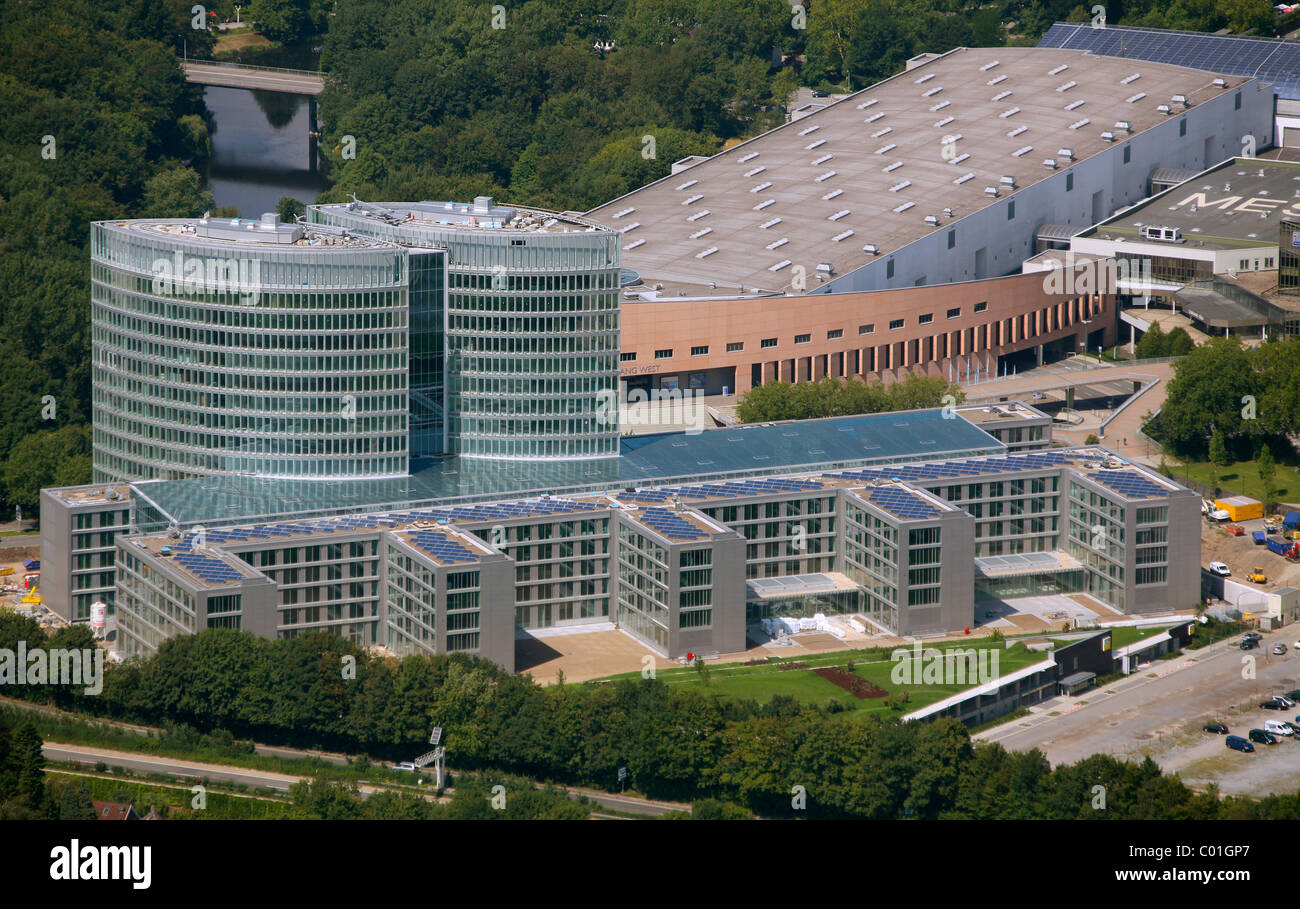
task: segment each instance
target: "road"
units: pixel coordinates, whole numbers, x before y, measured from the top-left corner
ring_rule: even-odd
[[[324,76],[319,73],[269,70],[225,64],[183,61],[182,68],[187,81],[197,84],[236,88],[272,91],[313,96],[321,94],[324,88]]]
[[[48,760],[90,764],[103,763],[110,767],[129,770],[136,773],[159,773],[189,779],[206,779],[286,792],[303,777],[261,770],[187,761],[175,758],[112,750],[96,747],[47,742],[42,750]]]
[[[1023,751],[1039,747],[1053,765],[1074,763],[1096,752],[1120,757],[1138,755],[1164,737],[1176,735],[1220,717],[1226,709],[1298,687],[1300,654],[1290,647],[1286,656],[1273,656],[1270,652],[1274,643],[1292,641],[1295,636],[1289,631],[1266,634],[1260,647],[1245,654],[1237,648],[1237,637],[1168,661],[1157,661],[1127,678],[1073,698],[1059,697],[1034,708],[1031,715],[975,735],[977,740],[1001,743],[1008,750]],[[1256,679],[1243,679],[1243,657],[1253,656]]]
[[[101,762],[110,767],[141,773],[159,773],[186,779],[206,779],[286,792],[296,783],[310,777],[285,774],[250,768],[243,768],[87,746],[47,742],[43,750],[48,760],[94,765]],[[673,811],[691,811],[688,804],[660,801],[575,787],[565,787],[571,798],[584,796],[601,807],[609,810],[654,817]],[[258,753],[296,757],[315,756],[333,763],[343,763],[347,760],[341,755],[257,746]],[[378,786],[362,786],[358,788],[363,796],[384,789]]]

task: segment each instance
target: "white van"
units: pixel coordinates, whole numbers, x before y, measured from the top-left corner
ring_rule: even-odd
[[[1293,731],[1286,723],[1274,720],[1266,720],[1264,724],[1264,730],[1275,735],[1289,736],[1293,734]]]

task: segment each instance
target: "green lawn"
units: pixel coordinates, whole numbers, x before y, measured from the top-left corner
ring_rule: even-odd
[[[723,664],[709,665],[707,680],[694,668],[660,670],[658,677],[666,683],[697,686],[724,699],[752,699],[762,703],[779,694],[792,697],[805,704],[824,705],[833,699],[857,715],[903,715],[955,694],[974,684],[927,684],[922,681],[908,685],[896,685],[891,678],[896,662],[889,657],[893,649],[828,653],[815,656],[771,659],[761,665]],[[815,667],[845,666],[851,659],[854,663],[854,674],[894,695],[907,691],[909,700],[900,708],[885,707],[885,698],[860,699],[811,671]],[[1006,649],[1003,642],[981,640],[965,642],[948,642],[925,648],[945,651],[953,649],[996,650],[998,654],[998,674],[1003,675],[1047,659],[1046,652],[1029,652],[1021,643]],[[793,661],[805,664],[805,669],[779,669],[779,664]],[[639,673],[630,673],[613,678],[638,678]]]
[[[1263,483],[1259,478],[1256,461],[1237,462],[1228,467],[1214,465],[1208,461],[1196,461],[1176,463],[1171,458],[1168,462],[1173,473],[1184,475],[1194,481],[1221,488],[1223,495],[1243,494],[1261,501],[1265,500]],[[1278,463],[1273,480],[1275,502],[1300,502],[1300,474],[1296,473],[1294,466]]]
[[[1112,628],[1112,650],[1118,649],[1159,634],[1167,630],[1171,625],[1161,626],[1122,626]]]

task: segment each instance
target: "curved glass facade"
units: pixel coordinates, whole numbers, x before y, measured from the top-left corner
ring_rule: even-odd
[[[311,220],[411,247],[446,250],[445,340],[446,376],[446,452],[468,457],[568,459],[618,456],[619,324],[620,235],[567,216],[495,207],[485,198],[473,206],[430,203],[341,204],[311,207]]]
[[[330,231],[264,222],[214,219],[95,223],[92,227],[92,329],[95,482],[241,474],[267,477],[334,479],[402,476],[408,472],[408,253],[400,247]]]

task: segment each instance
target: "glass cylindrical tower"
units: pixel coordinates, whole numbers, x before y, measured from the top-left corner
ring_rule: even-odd
[[[237,474],[290,478],[338,479],[401,476],[408,472],[408,252],[399,246],[323,228],[286,225],[271,214],[260,219],[199,219],[102,222],[92,225],[92,330],[95,482]]]
[[[341,228],[419,249],[443,249],[447,256],[444,319],[446,452],[468,457],[508,459],[574,459],[618,456],[619,320],[620,235],[575,216],[499,206],[482,196],[471,203],[352,203],[311,207],[312,221]]]

